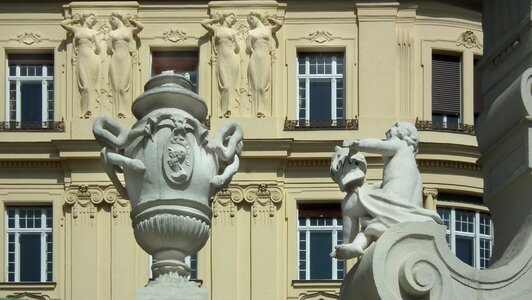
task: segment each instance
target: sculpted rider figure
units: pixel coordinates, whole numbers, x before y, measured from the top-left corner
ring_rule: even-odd
[[[408,122],[398,122],[386,132],[386,140],[373,139],[353,140],[345,140],[343,147],[349,149],[349,157],[354,153],[361,151],[379,154],[383,156],[384,167],[383,172],[383,181],[372,186],[360,182],[350,187],[341,209],[346,207],[350,210],[343,216],[352,217],[360,221],[362,231],[358,232],[358,222],[349,228],[343,228],[350,232],[343,244],[336,246],[330,256],[345,259],[360,256],[367,247],[381,236],[383,232],[394,224],[410,221],[420,222],[433,221],[441,224],[440,216],[434,211],[427,210],[422,207],[422,184],[421,177],[416,164],[415,156],[418,151],[418,136],[416,128]],[[346,222],[350,226],[354,222]]]

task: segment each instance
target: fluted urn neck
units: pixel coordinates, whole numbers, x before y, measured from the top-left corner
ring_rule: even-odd
[[[137,119],[141,119],[153,111],[162,108],[174,108],[182,110],[188,113],[198,120],[203,121],[207,116],[207,106],[202,97],[192,91],[193,85],[188,79],[181,75],[176,74],[172,71],[166,71],[150,79],[144,86],[144,93],[135,99],[132,106],[132,113]]]

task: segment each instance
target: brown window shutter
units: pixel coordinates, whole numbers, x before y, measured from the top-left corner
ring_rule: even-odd
[[[432,54],[432,112],[450,115],[460,115],[461,95],[461,58],[458,56],[445,55],[439,54]]]

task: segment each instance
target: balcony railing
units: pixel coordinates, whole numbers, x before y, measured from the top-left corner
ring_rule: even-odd
[[[307,120],[303,119],[299,120],[288,120],[286,117],[284,125],[284,131],[301,130],[358,130],[358,118],[352,119],[321,120]]]
[[[475,126],[473,125],[466,124],[455,122],[441,122],[437,121],[419,120],[417,117],[416,120],[415,125],[418,130],[423,131],[429,131],[452,132],[457,132],[471,135],[475,135]]]
[[[65,125],[64,120],[60,121],[55,121],[33,122],[18,122],[14,121],[4,122],[0,122],[0,131],[7,132],[23,131],[24,132],[38,132],[42,131],[53,132],[65,132]]]

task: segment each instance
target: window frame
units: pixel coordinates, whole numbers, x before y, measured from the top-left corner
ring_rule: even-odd
[[[28,282],[41,283],[48,283],[53,282],[54,272],[54,258],[53,207],[52,205],[46,206],[28,206],[6,205],[4,213],[5,220],[4,224],[5,228],[4,260],[5,264],[4,275],[5,281],[11,283],[24,283]],[[41,272],[39,281],[21,281],[20,258],[20,236],[24,234],[40,234]],[[20,212],[23,209],[32,209],[41,211],[41,228],[19,228]],[[10,280],[10,276],[9,264],[11,263],[9,259],[9,243],[9,234],[14,234],[14,262],[13,280]],[[15,228],[10,228],[9,223],[9,211],[14,209],[15,218],[14,220]],[[50,221],[50,227],[47,226],[47,213],[51,214]],[[50,271],[47,265],[49,262],[52,266]],[[51,244],[51,249],[49,249],[47,244]],[[51,258],[51,261],[48,260],[48,254]],[[50,241],[47,240],[49,237]]]
[[[331,258],[331,270],[332,278],[322,279],[311,278],[311,261],[310,257],[311,253],[310,244],[310,237],[311,232],[330,232],[331,236],[331,241],[332,247],[342,243],[342,236],[343,224],[337,220],[342,220],[342,218],[328,217],[333,220],[331,225],[311,225],[311,217],[305,217],[305,225],[301,225],[301,219],[298,206],[297,210],[296,245],[296,274],[297,280],[341,280],[338,275],[339,270],[338,266],[343,263],[343,269],[340,269],[344,277],[346,274],[346,264],[345,260],[339,260],[335,258]],[[305,235],[305,259],[304,257],[305,264],[304,269],[301,269],[302,258],[300,256],[302,252],[300,235],[303,231]],[[301,275],[303,271],[306,274],[304,279]],[[334,241],[336,237],[336,244]],[[316,205],[320,205],[317,202]]]
[[[305,121],[305,126],[309,126],[312,121],[310,114],[311,112],[311,83],[313,79],[330,81],[331,87],[330,103],[331,109],[331,115],[330,119],[333,124],[339,120],[346,120],[345,111],[345,52],[314,52],[298,51],[296,57],[296,102],[296,120],[301,121]],[[319,55],[326,55],[330,54],[331,60],[331,73],[327,74],[311,74],[310,69],[309,54],[314,54]],[[338,79],[342,79],[342,107],[343,115],[339,118],[337,114],[338,104]],[[304,94],[305,108],[300,108],[300,83],[303,79],[305,83],[305,96]],[[337,72],[338,61],[339,54],[341,54],[343,69],[342,73]],[[304,60],[305,72],[301,75],[300,70],[301,63],[300,57],[305,53]],[[305,113],[305,117],[301,119],[300,114],[301,109],[304,109]],[[329,121],[324,119],[325,120],[313,120],[316,121]]]
[[[52,63],[49,69],[47,64],[35,64],[33,65],[42,67],[42,75],[26,76],[21,75],[21,64],[10,64],[9,54],[20,54],[18,53],[6,53],[5,58],[5,94],[6,98],[5,105],[5,119],[8,123],[15,122],[17,128],[20,128],[25,121],[22,118],[21,114],[22,110],[21,85],[25,82],[41,82],[41,127],[48,128],[47,124],[53,121],[55,110],[55,97],[56,93],[55,88],[55,57],[54,53],[45,52],[52,56]],[[15,85],[15,119],[11,119],[11,99],[10,94],[12,81]],[[15,67],[15,75],[10,75],[10,67],[14,65]],[[54,97],[50,106],[49,92],[52,91]],[[34,53],[27,53],[28,56],[42,54],[41,52],[36,52]]]
[[[480,232],[480,218],[481,214],[485,214],[489,215],[489,213],[481,210],[467,207],[444,205],[438,205],[437,210],[441,217],[440,211],[445,210],[449,211],[449,227],[446,226],[446,238],[448,235],[448,245],[455,256],[456,254],[456,237],[463,237],[472,238],[474,242],[473,263],[473,267],[482,270],[488,267],[489,259],[483,258],[481,256],[480,240],[489,240],[490,245],[489,246],[490,255],[492,254],[494,235],[494,230],[493,223],[490,216],[490,221],[489,225],[490,231],[490,235],[482,234]],[[456,228],[456,210],[473,214],[473,232],[463,231],[458,231]],[[487,260],[484,266],[481,261],[483,259]]]

